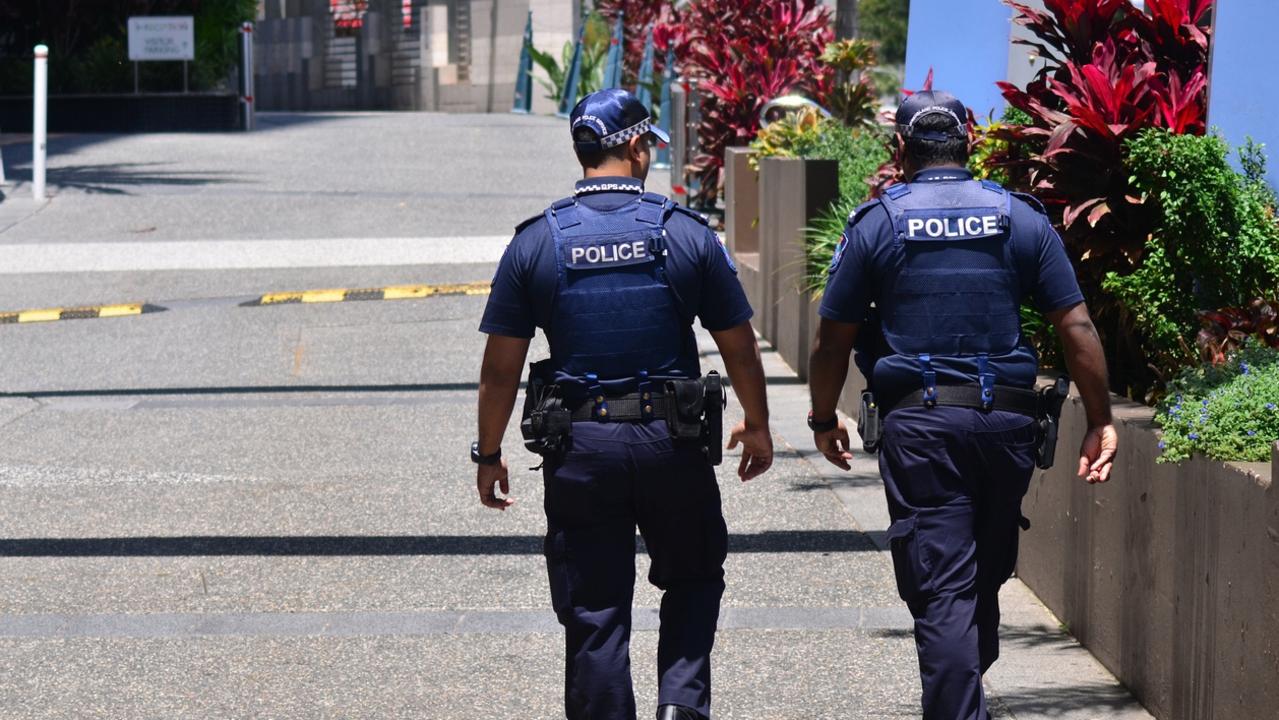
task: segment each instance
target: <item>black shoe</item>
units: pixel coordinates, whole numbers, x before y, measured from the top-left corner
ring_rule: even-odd
[[[657,720],[700,720],[700,716],[695,710],[682,706],[668,704],[659,706],[657,713]]]

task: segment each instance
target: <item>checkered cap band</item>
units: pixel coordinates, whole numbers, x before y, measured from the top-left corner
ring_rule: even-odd
[[[600,141],[602,147],[606,149],[615,147],[623,144],[635,137],[638,137],[651,131],[651,120],[647,118],[632,126],[607,136],[603,137]]]

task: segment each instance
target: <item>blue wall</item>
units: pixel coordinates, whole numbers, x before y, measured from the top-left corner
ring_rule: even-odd
[[[912,90],[921,89],[930,67],[934,69],[934,89],[949,91],[971,108],[980,122],[990,113],[1001,114],[1005,104],[995,82],[1007,78],[1012,9],[996,0],[911,0],[907,43],[905,87]]]
[[[1279,3],[1241,0],[1220,0],[1216,5],[1209,96],[1208,124],[1218,128],[1233,147],[1241,146],[1248,136],[1266,145],[1268,160],[1268,179],[1272,185],[1279,185],[1279,75],[1276,71],[1275,31],[1279,26]]]

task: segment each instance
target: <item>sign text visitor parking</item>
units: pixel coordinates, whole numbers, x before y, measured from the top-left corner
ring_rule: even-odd
[[[194,59],[194,45],[193,18],[189,16],[145,16],[128,18],[128,56],[130,61],[189,61]]]

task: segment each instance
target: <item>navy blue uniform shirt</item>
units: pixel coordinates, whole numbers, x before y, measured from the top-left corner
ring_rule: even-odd
[[[726,330],[749,320],[753,313],[722,243],[709,227],[680,212],[672,212],[666,222],[667,238],[666,275],[688,315],[696,315],[705,329],[713,331]],[[532,339],[536,328],[546,331],[550,318],[550,305],[557,288],[554,241],[546,219],[541,216],[521,226],[501,257],[480,327],[482,333]],[[594,209],[611,210],[636,201],[643,188],[639,180],[628,177],[599,177],[577,182],[575,191],[580,203]],[[690,325],[686,332],[679,363],[680,370],[692,379],[700,375],[696,342]]]
[[[903,267],[904,253],[893,243],[893,227],[886,209],[878,203],[846,227],[838,260],[827,282],[819,312],[822,317],[841,322],[858,323],[865,321],[870,307],[893,282]],[[1048,217],[1015,195],[1011,204],[1011,239],[1014,257],[1031,259],[1018,265],[1023,302],[1029,299],[1040,312],[1045,313],[1069,307],[1083,301],[1074,270],[1065,252],[1065,248]],[[1017,351],[998,360],[992,357],[992,368],[1001,384],[1032,388],[1037,374],[1037,357],[1024,340]],[[878,391],[898,392],[918,389],[920,381],[917,366],[890,355],[877,361],[872,382]],[[914,183],[963,181],[972,179],[972,174],[960,169],[923,170],[912,179]],[[945,358],[934,358],[939,382],[946,384],[961,384],[977,380],[955,364],[947,365]]]

